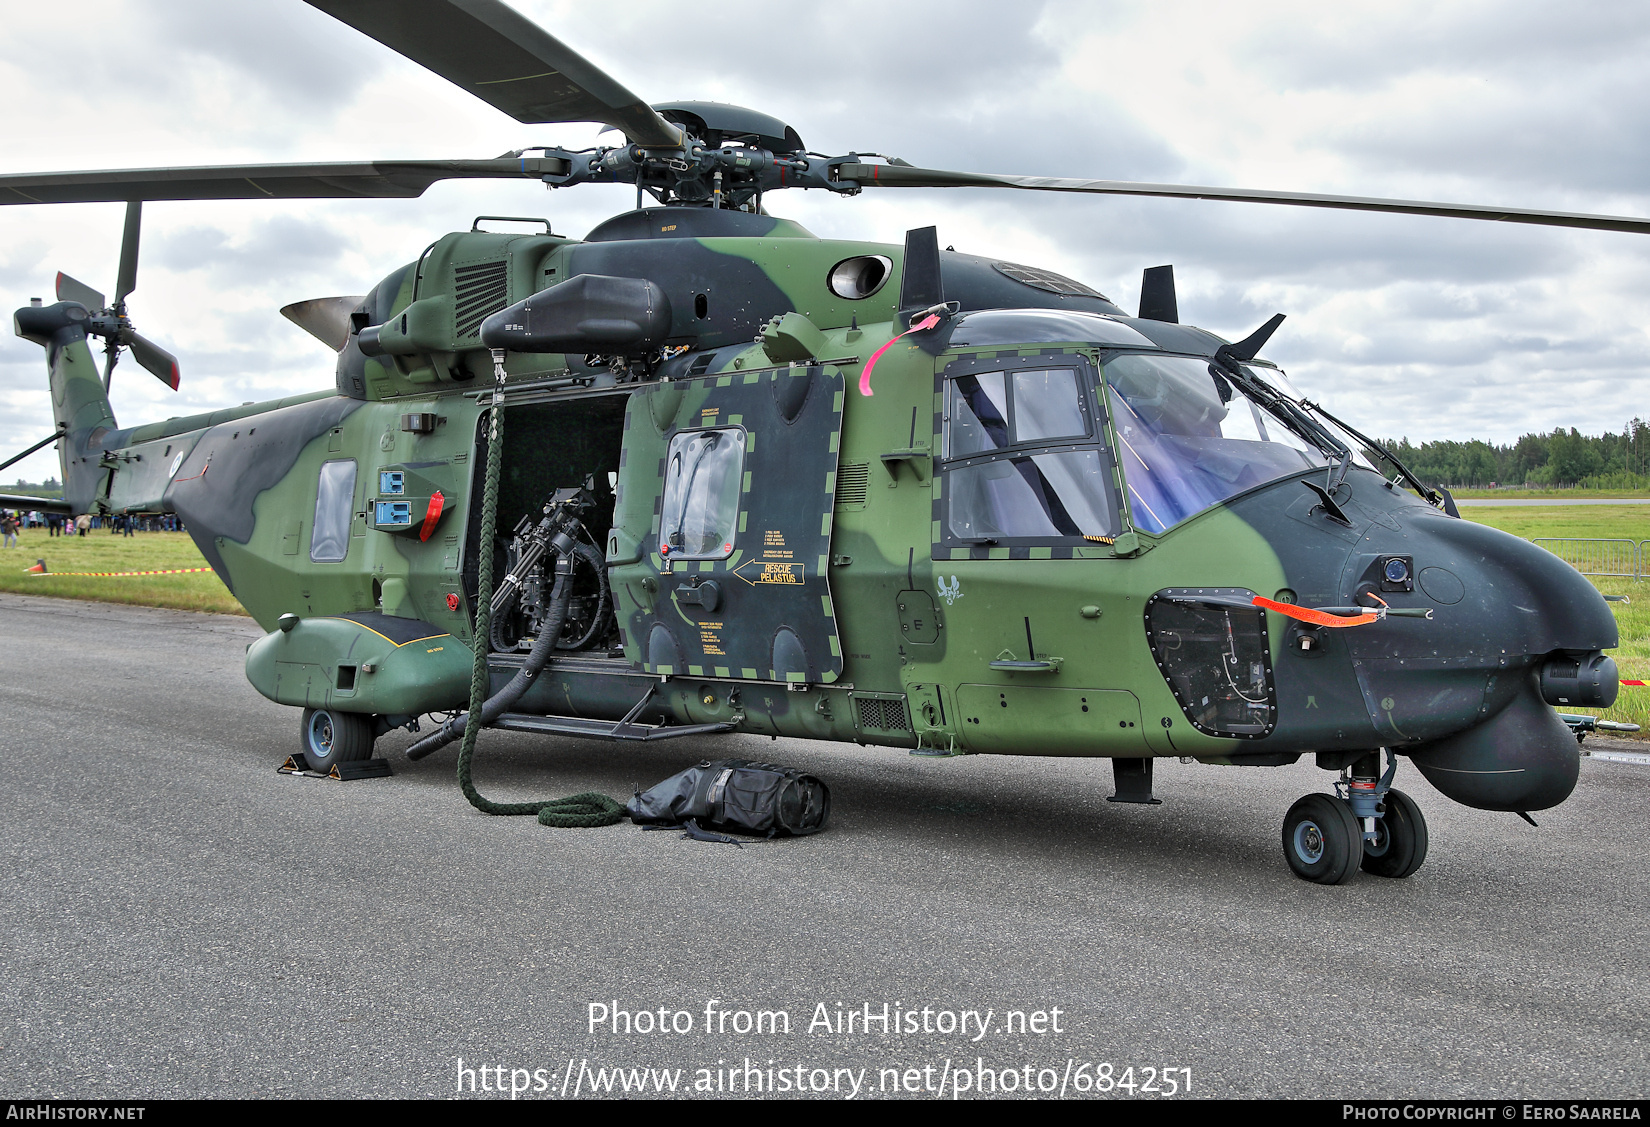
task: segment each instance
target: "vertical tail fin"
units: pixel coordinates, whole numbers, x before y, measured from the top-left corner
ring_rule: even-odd
[[[77,514],[88,510],[106,491],[107,474],[102,465],[103,437],[117,425],[102,377],[88,344],[87,331],[90,314],[86,307],[74,301],[62,301],[50,306],[31,306],[17,310],[13,317],[16,335],[46,348],[55,424],[66,433],[58,445],[65,499]]]

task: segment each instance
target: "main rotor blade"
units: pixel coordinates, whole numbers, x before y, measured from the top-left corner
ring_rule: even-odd
[[[231,199],[312,198],[415,198],[435,182],[448,179],[537,179],[546,174],[565,175],[568,163],[558,158],[503,157],[489,160],[430,160],[189,167],[0,175],[0,205],[11,204]]]
[[[845,164],[838,166],[838,179],[856,181],[865,187],[1004,187],[1024,190],[1179,198],[1278,204],[1348,210],[1426,215],[1650,234],[1650,219],[1630,217],[1473,205],[1320,194],[1143,183],[958,172],[921,169],[905,165]]]
[[[281,308],[280,313],[335,351],[342,351],[348,342],[350,331],[350,313],[363,302],[364,296],[337,296],[311,299],[295,302]]]
[[[135,288],[138,256],[142,202],[132,199],[127,205],[115,300],[119,306]]]
[[[159,378],[175,391],[180,387],[181,375],[177,360],[173,355],[153,342],[134,332],[126,336],[125,342],[130,346],[133,357],[140,365]]]
[[[597,122],[620,128],[632,141],[647,147],[680,148],[683,134],[633,93],[557,39],[498,0],[306,0],[313,5],[524,123]]]
[[[73,301],[85,306],[91,312],[100,313],[107,307],[105,298],[102,293],[62,272],[58,272],[56,283],[56,295],[59,301]]]

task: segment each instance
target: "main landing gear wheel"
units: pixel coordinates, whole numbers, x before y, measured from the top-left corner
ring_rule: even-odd
[[[319,772],[328,772],[338,763],[370,759],[375,738],[374,725],[371,717],[356,713],[346,713],[323,709],[308,708],[304,711],[300,736],[300,745],[303,757],[310,769]]]
[[[1376,821],[1376,839],[1365,842],[1361,866],[1364,871],[1383,877],[1404,878],[1415,872],[1425,860],[1429,842],[1427,826],[1419,808],[1408,794],[1391,788],[1385,798],[1386,813]]]
[[[1363,856],[1362,828],[1346,803],[1330,795],[1312,794],[1300,799],[1291,807],[1283,823],[1282,838],[1284,854],[1293,872],[1302,879],[1322,884],[1342,884],[1355,872]]]

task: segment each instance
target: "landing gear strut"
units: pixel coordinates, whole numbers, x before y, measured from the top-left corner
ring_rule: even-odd
[[[1358,867],[1374,875],[1396,878],[1408,877],[1420,867],[1429,849],[1426,823],[1416,803],[1406,793],[1390,788],[1397,766],[1396,756],[1388,750],[1388,769],[1379,775],[1379,753],[1370,753],[1344,768],[1336,786],[1337,796],[1314,794],[1303,797],[1292,806],[1283,823],[1283,847],[1286,860],[1298,877],[1321,884],[1344,884]]]
[[[1385,816],[1376,822],[1376,839],[1365,839],[1362,866],[1364,871],[1380,876],[1395,878],[1408,877],[1420,867],[1426,856],[1428,848],[1428,830],[1422,814],[1413,800],[1403,792],[1394,789],[1387,792]]]

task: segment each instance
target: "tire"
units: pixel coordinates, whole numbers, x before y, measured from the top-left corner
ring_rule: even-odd
[[[1363,855],[1360,825],[1348,806],[1337,798],[1322,794],[1311,794],[1300,799],[1291,807],[1283,823],[1282,839],[1285,858],[1293,872],[1302,879],[1316,883],[1332,885],[1345,883],[1356,870]]]
[[[1377,821],[1377,837],[1375,841],[1366,841],[1361,866],[1365,872],[1388,878],[1407,878],[1419,868],[1427,855],[1429,839],[1426,823],[1417,805],[1407,794],[1394,789],[1387,792],[1385,816]]]
[[[324,709],[305,708],[300,735],[300,745],[303,757],[310,769],[319,772],[328,772],[338,763],[370,759],[375,739],[374,725],[371,717],[357,713],[347,713]]]

